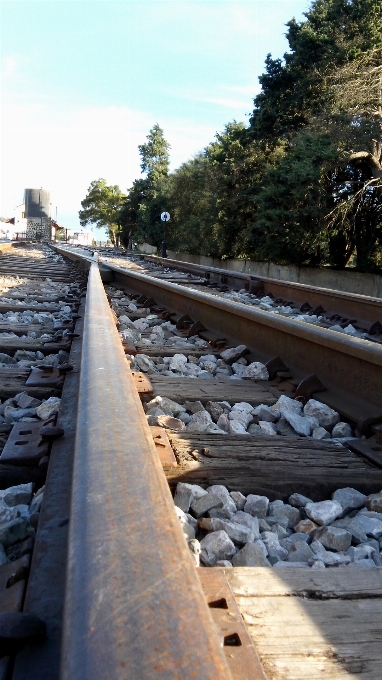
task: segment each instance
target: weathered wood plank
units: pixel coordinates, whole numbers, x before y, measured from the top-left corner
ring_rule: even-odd
[[[313,570],[309,568],[280,568],[273,572],[270,579],[270,568],[247,567],[243,568],[225,569],[226,576],[236,597],[279,596],[296,596],[320,599],[331,599],[335,598],[348,599],[356,599],[382,597],[382,567],[368,570],[352,568],[332,568],[324,570]]]
[[[0,323],[0,333],[3,332],[13,333],[17,335],[25,335],[29,332],[34,332],[40,335],[46,333],[51,334],[55,332],[54,324],[52,321],[41,324],[28,324],[16,323],[12,324]]]
[[[177,378],[173,378],[170,376],[159,376],[154,374],[149,376],[154,389],[154,396],[160,395],[168,397],[182,404],[186,400],[198,400],[205,402],[210,400],[215,401],[221,401],[225,400],[232,404],[239,402],[247,402],[254,406],[261,404],[273,405],[277,399],[266,387],[267,383],[265,382],[261,384],[250,381],[238,381],[226,379],[215,379],[207,380],[203,379]]]
[[[60,309],[59,305],[50,303],[43,304],[33,305],[27,302],[23,302],[22,304],[17,304],[16,301],[14,303],[10,303],[0,302],[0,313],[5,313],[9,311],[18,311],[16,312],[30,311],[39,312],[46,311],[50,312],[59,311]]]
[[[202,485],[223,484],[231,490],[238,490],[245,494],[251,493],[267,495],[273,500],[279,498],[286,500],[291,493],[302,493],[316,501],[330,498],[334,490],[340,487],[351,486],[367,494],[379,491],[382,487],[382,471],[344,447],[307,438],[267,437],[244,436],[236,437],[226,435],[175,433],[168,433],[178,464],[177,468],[165,471],[170,486],[174,488],[178,481],[185,481]]]
[[[224,570],[263,666],[268,680],[320,680],[328,678],[332,680],[348,680],[356,678],[363,680],[379,680],[381,676],[380,668],[382,628],[382,569],[363,570],[359,569],[328,569],[318,574],[309,569],[289,569],[244,568]]]

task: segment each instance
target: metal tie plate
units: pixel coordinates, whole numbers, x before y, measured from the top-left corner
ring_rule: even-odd
[[[150,428],[159,458],[163,467],[177,467],[177,462],[172,448],[166,432],[164,428],[157,426],[150,426]]]
[[[40,459],[48,455],[50,443],[48,439],[43,438],[40,433],[41,428],[49,424],[54,424],[55,417],[47,421],[31,422],[19,422],[14,424],[0,457],[1,463],[32,465],[38,465]]]
[[[58,387],[62,385],[64,380],[64,376],[60,372],[58,368],[50,367],[49,371],[41,369],[37,367],[32,367],[31,372],[28,378],[24,384],[28,387]]]
[[[132,371],[132,375],[134,382],[134,384],[139,394],[144,395],[149,395],[153,393],[153,387],[148,377],[142,372]]]
[[[219,630],[222,640],[223,649],[232,675],[233,680],[266,680],[261,664],[254,646],[243,620],[237,604],[223,570],[219,568],[208,569],[199,567],[197,570],[203,591],[213,619]]]

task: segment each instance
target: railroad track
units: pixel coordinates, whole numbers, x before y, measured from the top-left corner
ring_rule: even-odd
[[[363,338],[375,343],[382,344],[382,303],[380,298],[372,297],[281,280],[247,274],[154,256],[127,256],[121,251],[116,255],[109,249],[101,249],[100,254],[113,264],[121,267],[128,258],[131,266],[142,272],[146,272],[161,279],[182,284],[200,290],[206,289],[211,293],[245,304],[254,305],[269,312],[356,337]]]
[[[378,492],[382,489],[381,400],[382,347],[376,343],[315,327],[139,272],[97,262],[73,249],[42,250],[37,247],[0,255],[1,277],[8,280],[20,269],[25,272],[3,296],[12,337],[0,336],[0,350],[14,361],[0,369],[1,399],[36,399],[41,413],[55,403],[59,405],[57,421],[40,423],[37,412],[5,431],[3,455],[16,427],[39,428],[28,457],[0,464],[1,488],[21,494],[20,484],[34,484],[26,525],[29,533],[8,545],[8,561],[1,567],[5,607],[0,617],[4,679],[179,678],[322,678],[379,677],[378,644],[382,627],[380,608],[382,593],[379,538],[382,534]],[[24,319],[34,300],[39,320]],[[85,272],[89,274],[86,296],[81,298]],[[44,483],[43,502],[38,520],[39,491]],[[29,579],[31,540],[37,527]],[[46,268],[50,281],[36,277]],[[8,615],[19,611],[17,622]],[[309,427],[301,437],[298,427]],[[40,384],[32,384],[38,371]]]

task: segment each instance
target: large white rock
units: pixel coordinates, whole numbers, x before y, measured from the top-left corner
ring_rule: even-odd
[[[187,364],[187,357],[183,354],[175,354],[171,359],[169,365],[169,369],[175,371],[182,373],[186,364]]]
[[[198,499],[207,494],[207,491],[198,485],[186,483],[179,482],[177,485],[174,500],[175,505],[181,509],[187,514],[190,506],[193,501]]]
[[[6,548],[14,544],[27,538],[28,534],[28,524],[26,520],[22,517],[18,517],[11,520],[0,524],[0,543]]]
[[[244,423],[243,423],[238,420],[229,420],[229,434],[236,435],[243,435],[243,434],[247,435],[246,427],[245,427]],[[219,417],[218,426],[221,427],[219,424],[220,419]]]
[[[138,319],[132,322],[132,323],[135,328],[140,331],[143,331],[149,328],[149,324],[143,319]]]
[[[271,531],[266,531],[262,533],[262,540],[266,547],[268,554],[268,559],[272,565],[281,560],[285,560],[288,556],[288,551],[280,545],[277,535]]]
[[[210,532],[214,532],[224,530],[233,542],[243,544],[255,541],[255,533],[251,529],[242,524],[229,520],[211,517],[213,518],[203,518],[199,520],[199,525],[201,529]]]
[[[287,561],[292,563],[301,562],[308,562],[308,560],[312,558],[314,554],[307,544],[302,541],[294,543],[289,547]]]
[[[184,365],[184,367],[183,372],[185,377],[196,378],[198,377],[201,371],[200,367],[197,365],[193,363],[188,363]]]
[[[371,494],[366,498],[365,504],[368,509],[368,510],[380,513],[382,513],[382,491],[378,492],[380,493]]]
[[[301,515],[299,509],[292,506],[288,504],[284,504],[280,506],[272,507],[270,503],[269,509],[269,513],[270,517],[276,518],[279,522],[283,518],[287,519],[286,526],[290,528],[294,527],[301,519]]]
[[[321,427],[316,427],[318,428],[313,429],[312,436],[313,439],[322,440],[329,439],[330,435],[328,431]]]
[[[338,422],[333,428],[332,433],[332,437],[335,438],[341,438],[352,437],[353,433],[352,434],[352,429],[349,423],[343,422]]]
[[[186,513],[181,509],[175,506],[175,512],[182,526],[183,531],[186,536],[187,540],[195,539],[195,529],[188,521]]]
[[[308,416],[304,415],[304,416],[309,423],[312,431],[317,428],[319,427],[319,423],[317,419],[313,416]]]
[[[259,424],[261,431],[264,435],[273,436],[277,435],[277,430],[275,424],[271,422],[267,421],[259,421],[258,426]]]
[[[222,406],[217,402],[212,401],[208,401],[206,405],[206,409],[210,414],[215,423],[216,421],[217,423],[218,418],[225,412]]]
[[[32,497],[33,489],[33,483],[27,483],[14,486],[10,487],[0,492],[0,501],[11,507],[21,504],[25,504],[29,505]]]
[[[244,566],[263,567],[270,567],[271,565],[264,554],[264,551],[261,545],[262,541],[257,541],[253,543],[247,543],[231,560],[234,567]]]
[[[218,360],[216,356],[212,354],[208,354],[210,355],[205,355],[200,359],[204,362],[211,362],[217,365]]]
[[[197,401],[185,401],[184,404],[185,409],[191,413],[191,414],[195,414],[199,411],[204,411],[206,410],[203,405],[199,400],[195,400]]]
[[[240,411],[245,412],[253,415],[254,409],[249,403],[245,402],[238,402],[233,405],[231,410],[234,411]],[[224,403],[226,402],[221,402]]]
[[[200,552],[201,561],[207,566],[213,567],[218,560],[223,560],[232,558],[236,553],[235,545],[224,530],[214,532],[210,533],[200,541],[201,553]]]
[[[236,513],[237,509],[234,501],[231,497],[227,489],[224,485],[213,485],[207,488],[207,492],[212,493],[219,497],[223,501],[224,505],[228,508],[231,514]]]
[[[296,400],[290,398],[285,395],[281,395],[275,404],[270,408],[276,413],[281,411],[281,409],[287,410],[287,411],[296,413],[302,415],[302,405],[300,401]]]
[[[231,365],[231,367],[235,374],[241,377],[243,373],[246,368],[246,366],[241,363],[235,362]]]
[[[51,397],[44,402],[36,409],[36,413],[39,418],[43,420],[46,420],[59,411],[60,403],[60,398],[56,397]]]
[[[159,415],[156,419],[158,426],[175,431],[183,431],[186,427],[185,423],[181,420],[172,416],[164,415]]]
[[[309,519],[321,526],[324,525],[328,525],[342,515],[343,511],[341,505],[336,501],[330,501],[328,500],[315,503],[308,503],[305,507],[305,511]]]
[[[124,315],[121,315],[119,318],[119,324],[131,327],[135,327],[133,323],[128,316]]]
[[[309,421],[305,418],[297,413],[286,408],[281,408],[280,413],[291,426],[296,433],[302,436],[310,436],[311,432],[311,427]]]
[[[310,399],[304,407],[304,414],[307,415],[316,417],[318,421],[320,426],[331,432],[335,424],[339,422],[340,418],[339,414],[328,406],[314,399]]]
[[[231,517],[232,521],[243,525],[251,529],[255,534],[255,538],[259,538],[260,535],[259,530],[259,521],[257,517],[254,517],[247,512],[242,512],[244,511],[239,510]]]
[[[352,538],[352,534],[344,529],[338,527],[324,526],[314,532],[314,541],[320,541],[325,548],[331,550],[338,552],[348,550],[351,544]]]
[[[246,503],[244,507],[244,511],[255,517],[260,519],[266,517],[269,501],[268,497],[252,494],[248,494]]]
[[[213,376],[216,370],[216,363],[209,361],[205,361],[204,364],[204,370],[207,370]]]
[[[269,380],[269,374],[267,369],[265,365],[260,362],[253,362],[246,367],[240,376],[244,379],[261,380]]]
[[[20,516],[19,510],[15,507],[11,507],[7,504],[3,503],[0,503],[0,524],[5,523],[3,522],[8,522]]]
[[[155,366],[152,360],[144,354],[137,354],[134,358],[134,364],[139,370],[143,372],[147,372],[149,370],[154,370]]]
[[[232,421],[236,421],[242,424],[244,427],[246,429],[252,419],[252,415],[245,411],[241,411],[232,409],[228,415],[229,420]]]
[[[239,345],[239,346],[225,350],[220,353],[220,357],[226,362],[230,364],[236,361],[243,356],[247,349],[245,345]]]
[[[242,493],[237,491],[234,491],[229,493],[230,497],[232,498],[235,503],[237,510],[239,511],[243,510],[244,506],[246,502],[246,498]]]
[[[227,414],[223,412],[219,417],[217,421],[217,426],[221,429],[228,433],[230,432],[230,421]]]
[[[196,412],[192,414],[190,418],[190,422],[193,422],[198,423],[202,425],[207,426],[212,423],[212,419],[210,414],[205,410],[201,410]]]
[[[253,414],[259,418],[259,421],[263,421],[274,422],[280,417],[267,405],[262,404],[255,408]]]
[[[176,416],[186,411],[185,407],[181,405],[166,397],[162,397],[158,395],[147,404],[147,409],[155,406],[160,408],[167,415]]]
[[[355,509],[362,508],[365,504],[367,497],[363,494],[355,489],[348,487],[347,488],[337,489],[332,495],[332,500],[336,501],[340,504],[342,508],[344,513],[350,512],[350,511]]]
[[[195,563],[195,566],[198,567],[200,566],[200,555],[201,549],[199,541],[196,539],[192,539],[188,541],[188,544],[189,550]]]

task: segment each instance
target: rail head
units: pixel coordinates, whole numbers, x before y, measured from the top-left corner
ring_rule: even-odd
[[[171,496],[118,335],[101,281],[98,266],[93,263],[90,268],[85,317],[72,494],[61,675],[61,680],[146,680],[174,679],[222,680],[231,676],[182,531],[174,511]]]
[[[318,345],[322,345],[348,355],[362,359],[382,367],[382,347],[365,340],[349,336],[305,323],[301,321],[271,314],[266,311],[222,298],[203,292],[189,289],[185,286],[174,284],[151,277],[147,274],[143,274],[112,265],[106,264],[109,269],[130,278],[148,282],[155,282],[155,286],[171,292],[174,296],[178,294],[184,298],[192,298],[218,309],[225,310],[243,319],[252,320],[265,326],[277,329],[293,336],[303,337],[310,342]]]

